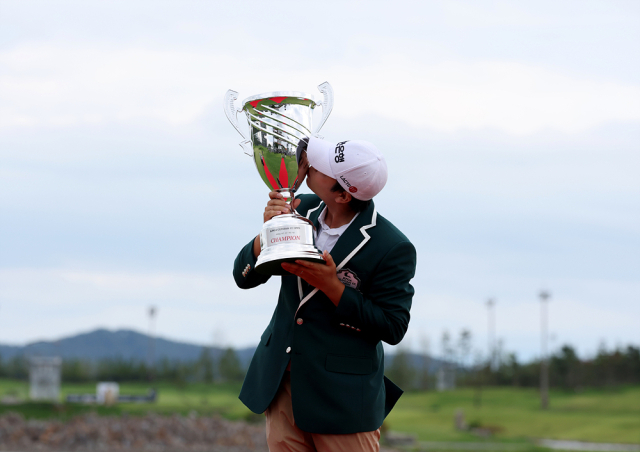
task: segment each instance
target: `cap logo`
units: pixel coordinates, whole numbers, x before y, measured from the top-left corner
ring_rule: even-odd
[[[335,162],[338,163],[344,162],[344,144],[348,141],[344,141],[337,144],[335,150]]]
[[[340,178],[343,182],[348,188],[349,192],[353,193],[357,192],[358,188],[350,184],[348,180],[342,175],[340,175]]]

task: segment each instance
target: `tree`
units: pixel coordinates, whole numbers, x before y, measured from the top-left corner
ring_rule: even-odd
[[[629,383],[636,383],[636,384],[640,382],[640,347],[634,347],[629,345],[626,350],[626,356],[627,368],[625,371],[625,375],[627,375]]]
[[[28,378],[28,363],[26,358],[22,355],[16,355],[7,362],[5,368],[5,372],[7,377],[15,379],[20,379],[22,380]]]
[[[411,356],[409,352],[403,348],[399,348],[392,361],[390,366],[385,371],[388,377],[395,382],[398,386],[409,389],[413,387],[416,376],[416,370],[411,361]]]
[[[473,377],[475,387],[474,400],[474,406],[478,408],[482,406],[482,394],[483,382],[485,378],[484,371],[490,371],[490,367],[487,361],[485,364],[485,361],[480,350],[476,350],[474,358],[474,373],[474,379]]]
[[[418,378],[418,387],[422,390],[428,390],[430,386],[430,367],[431,363],[430,350],[430,341],[428,336],[424,335],[421,340],[422,352],[422,360]]]
[[[441,369],[443,379],[447,388],[452,389],[455,385],[456,375],[456,357],[455,348],[452,343],[451,336],[448,331],[445,330],[442,335],[441,342],[442,357],[443,361]]]
[[[214,376],[214,361],[211,355],[211,351],[209,347],[203,347],[200,356],[198,360],[198,373],[199,375],[205,383],[212,383]]]
[[[441,351],[443,360],[451,363],[454,359],[454,355],[455,351],[451,343],[451,337],[448,331],[444,330],[441,340]]]
[[[218,369],[223,380],[228,381],[241,381],[244,377],[245,373],[242,368],[240,362],[234,349],[229,346],[223,353],[219,360]]]
[[[520,365],[517,359],[517,355],[514,353],[508,353],[506,361],[505,366],[500,368],[500,373],[502,374],[501,383],[505,384],[509,384],[509,382],[515,387],[519,386]]]
[[[77,359],[65,359],[62,363],[62,380],[66,382],[83,382],[90,381],[95,378],[92,374],[91,369],[88,363]]]
[[[564,345],[561,349],[560,353],[552,356],[550,366],[551,373],[554,378],[555,382],[565,389],[575,389],[578,385],[578,378],[580,363],[575,351],[570,345]]]
[[[464,371],[469,364],[468,362],[472,344],[472,337],[471,332],[467,329],[463,329],[460,333],[457,345],[458,351],[457,355],[459,359],[458,367]]]

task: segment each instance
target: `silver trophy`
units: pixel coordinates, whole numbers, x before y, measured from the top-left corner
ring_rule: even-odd
[[[224,108],[227,118],[244,139],[240,144],[246,154],[252,157],[259,174],[269,189],[279,192],[292,204],[299,184],[296,154],[297,145],[301,139],[316,136],[330,114],[333,107],[333,91],[329,83],[325,82],[317,87],[324,96],[321,104],[311,94],[288,91],[266,93],[252,96],[242,101],[242,109],[236,109],[237,92],[228,89],[224,99]],[[287,273],[279,264],[299,260],[304,260],[324,263],[321,252],[314,245],[314,223],[294,211],[290,214],[279,215],[264,223],[260,236],[261,252],[256,264],[256,270],[263,274],[274,275],[282,275]],[[245,112],[249,127],[249,136],[241,129],[236,113]],[[312,128],[312,116],[314,108],[320,104],[322,107],[322,117],[318,125]]]

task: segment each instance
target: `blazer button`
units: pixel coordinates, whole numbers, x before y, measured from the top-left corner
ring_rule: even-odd
[[[303,324],[303,320],[302,318],[298,318],[296,322],[298,325],[302,325]]]
[[[287,347],[286,349],[286,353],[289,354],[291,351],[291,347]]]

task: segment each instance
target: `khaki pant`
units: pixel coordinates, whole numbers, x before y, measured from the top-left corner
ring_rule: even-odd
[[[379,452],[380,429],[375,431],[350,434],[320,434],[304,432],[296,426],[293,416],[291,396],[290,372],[286,371],[275,398],[266,411],[266,421],[267,441],[270,452]]]

